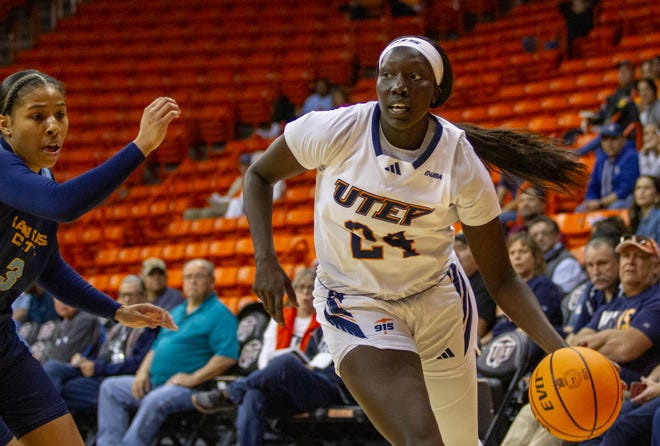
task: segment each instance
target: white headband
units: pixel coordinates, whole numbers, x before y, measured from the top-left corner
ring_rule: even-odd
[[[396,47],[407,47],[415,49],[425,57],[430,64],[432,68],[436,82],[436,85],[440,85],[443,78],[443,71],[444,71],[442,58],[440,54],[434,46],[428,42],[422,39],[411,37],[404,37],[391,42],[381,53],[378,66],[380,70],[385,53]]]

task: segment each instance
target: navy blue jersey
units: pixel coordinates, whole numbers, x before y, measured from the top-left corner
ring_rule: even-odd
[[[0,137],[0,329],[11,323],[11,303],[35,280],[56,298],[72,306],[102,317],[112,317],[119,306],[114,300],[92,287],[63,260],[59,253],[57,238],[58,223],[73,220],[101,203],[144,159],[142,152],[132,143],[101,165],[78,177],[61,184],[57,183],[47,169],[42,169],[38,174],[30,170],[20,157],[14,154],[10,146]]]
[[[638,295],[628,297],[623,295],[600,307],[590,321],[586,327],[596,331],[611,329],[623,330],[633,327],[643,332],[652,341],[653,346],[640,357],[620,366],[646,376],[660,361],[660,283],[652,286]]]

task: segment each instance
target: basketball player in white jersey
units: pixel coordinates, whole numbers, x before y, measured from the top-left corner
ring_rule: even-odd
[[[490,131],[465,124],[462,129],[429,112],[431,107],[438,107],[448,98],[454,80],[447,56],[436,43],[421,37],[402,37],[391,42],[380,55],[377,85],[378,101],[305,115],[287,125],[284,133],[246,173],[245,206],[252,233],[257,269],[253,288],[275,320],[282,322],[283,295],[295,302],[295,293],[275,254],[272,236],[272,184],[312,168],[317,170],[315,209],[315,243],[319,264],[314,293],[317,315],[339,372],[347,386],[381,434],[394,445],[479,445],[477,430],[476,324],[478,319],[473,293],[454,253],[454,223],[460,221],[489,290],[499,306],[547,352],[567,346],[546,319],[529,287],[512,271],[498,217],[500,210],[492,182],[482,160],[538,184],[552,183],[560,187],[581,184],[583,172],[578,161],[535,136],[504,131]]]

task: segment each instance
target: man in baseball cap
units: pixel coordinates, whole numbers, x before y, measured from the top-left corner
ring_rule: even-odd
[[[623,237],[616,248],[616,252],[619,254],[627,247],[634,247],[652,256],[657,260],[660,260],[660,251],[657,243],[653,238],[639,235],[630,235],[632,236]]]
[[[587,212],[602,209],[627,209],[632,203],[635,182],[639,175],[639,162],[637,149],[627,147],[623,127],[618,123],[609,123],[600,130],[600,142],[602,150],[605,156],[597,156],[586,190],[585,201],[576,208],[576,212]]]
[[[660,285],[657,280],[660,264],[660,256],[657,243],[653,239],[637,235],[622,237],[615,250],[619,257],[619,277],[623,294],[598,309],[588,324],[569,341],[570,345],[586,345],[599,351],[621,366],[621,378],[628,383],[639,379],[640,375],[647,376],[657,364],[660,356],[660,326],[657,322],[657,316],[660,305]],[[603,441],[603,444],[623,444],[616,441]]]
[[[142,275],[149,275],[153,270],[157,269],[161,271],[162,273],[166,274],[167,270],[165,262],[159,258],[152,257],[144,260],[142,264]]]
[[[609,123],[601,128],[600,135],[606,137],[619,137],[623,136],[623,130],[620,124],[616,123]]]
[[[161,258],[152,257],[144,260],[142,264],[141,276],[145,284],[148,301],[156,305],[169,311],[184,300],[182,293],[178,290],[171,288],[167,286],[167,268],[165,263]]]

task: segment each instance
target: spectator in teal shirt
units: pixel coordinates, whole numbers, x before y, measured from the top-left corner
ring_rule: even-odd
[[[147,446],[151,444],[168,415],[193,409],[191,397],[194,393],[209,384],[213,378],[224,373],[236,363],[239,351],[237,336],[237,320],[231,312],[218,298],[215,292],[214,267],[211,262],[201,259],[196,259],[185,263],[183,270],[183,292],[187,300],[171,311],[172,318],[179,327],[178,331],[162,330],[134,376],[113,377],[105,379],[100,388],[98,410],[98,446]],[[137,413],[129,424],[129,414],[136,409]]]

